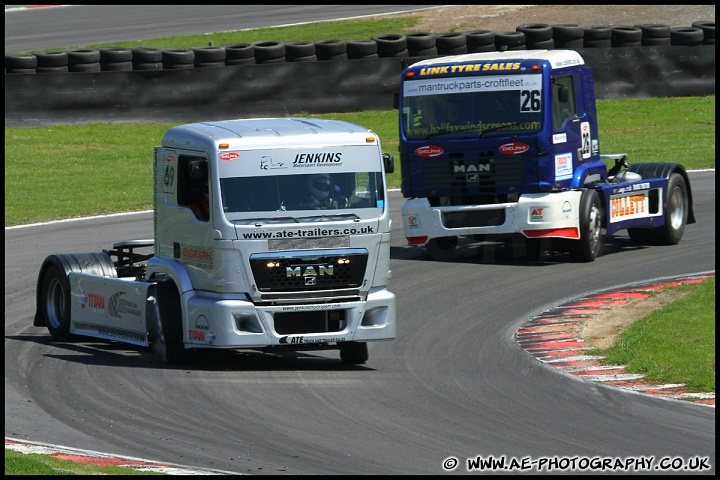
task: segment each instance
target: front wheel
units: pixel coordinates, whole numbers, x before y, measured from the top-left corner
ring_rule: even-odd
[[[156,309],[158,318],[159,342],[156,342],[161,357],[169,363],[183,363],[190,359],[189,351],[184,347],[183,338],[183,334],[182,311],[180,301],[180,296],[177,289],[173,283],[169,281],[157,282],[155,295],[156,299]]]
[[[367,343],[365,342],[347,342],[340,345],[340,357],[343,362],[349,364],[363,364],[367,361],[369,357]]]
[[[440,237],[431,239],[426,245],[426,249],[431,258],[437,261],[448,261],[453,259],[457,256],[456,247],[457,249],[458,238],[454,236],[449,237]]]
[[[578,240],[568,240],[570,257],[573,261],[580,262],[593,262],[600,254],[602,243],[602,216],[600,198],[595,190],[586,190],[582,192],[579,215],[580,237]]]

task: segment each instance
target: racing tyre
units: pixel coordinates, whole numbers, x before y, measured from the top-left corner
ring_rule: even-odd
[[[68,275],[72,272],[85,273],[102,277],[117,278],[117,272],[110,256],[104,253],[90,253],[86,254],[69,254],[61,255],[57,254],[48,256],[43,264],[38,280],[36,298],[37,308],[33,326],[46,326],[54,340],[66,342],[76,341],[79,337],[70,333],[71,315],[71,290]]]
[[[190,358],[190,351],[184,348],[183,340],[182,313],[180,302],[180,297],[177,289],[173,283],[169,281],[157,282],[155,293],[159,332],[159,352],[164,361],[173,364],[187,362]]]
[[[602,218],[600,198],[595,190],[585,190],[582,194],[580,202],[579,220],[580,232],[580,239],[568,242],[570,256],[573,261],[580,262],[593,262],[600,254],[602,243]]]
[[[668,178],[667,195],[665,202],[665,222],[663,226],[658,228],[648,229],[632,228],[628,229],[628,233],[632,241],[637,244],[644,245],[673,245],[679,243],[684,233],[685,228],[687,224],[689,207],[689,199],[687,187],[684,177],[680,174],[674,173]]]
[[[367,343],[365,342],[345,342],[340,345],[340,358],[344,363],[356,365],[357,364],[362,364],[366,363],[369,357]]]
[[[456,251],[458,240],[454,235],[450,237],[440,237],[431,239],[426,245],[426,249],[431,258],[437,261],[448,261],[454,259],[457,255]]]
[[[45,325],[54,340],[64,342],[72,341],[78,338],[70,333],[70,285],[67,275],[59,264],[52,262],[43,273],[39,283],[38,314],[44,318]]]

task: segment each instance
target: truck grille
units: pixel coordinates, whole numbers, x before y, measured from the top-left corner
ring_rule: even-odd
[[[250,259],[250,264],[257,288],[261,293],[274,292],[292,292],[359,288],[363,283],[369,254],[363,249],[345,249],[347,250],[311,251],[293,251],[291,256],[285,257],[289,252],[252,255]]]
[[[426,160],[425,165],[425,185],[429,192],[451,190],[450,195],[458,195],[492,193],[504,190],[508,187],[516,186],[522,183],[522,173],[523,157],[518,155],[497,157],[489,155],[485,156],[481,155],[477,159],[463,158],[449,158],[437,160]]]

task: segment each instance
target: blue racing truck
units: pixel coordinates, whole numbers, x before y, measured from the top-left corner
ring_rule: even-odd
[[[568,252],[572,261],[592,262],[600,255],[604,239],[624,229],[635,244],[678,244],[687,224],[695,222],[690,184],[685,168],[679,163],[647,163],[629,164],[626,153],[601,155],[592,71],[578,52],[571,50],[523,50],[458,55],[426,59],[404,69],[395,106],[399,109],[400,156],[404,202],[402,209],[404,233],[410,245],[424,245],[432,259],[444,261],[456,258],[460,239],[465,242],[503,242],[523,245],[525,254],[536,258],[549,250]]]

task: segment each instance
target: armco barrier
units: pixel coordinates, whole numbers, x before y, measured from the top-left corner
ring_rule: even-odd
[[[399,76],[405,67],[422,59],[409,57],[381,57],[347,60],[304,62],[284,62],[255,65],[235,65],[222,67],[137,71],[105,71],[85,73],[5,74],[5,127],[22,127],[99,122],[122,123],[144,121],[191,122],[234,118],[393,109],[393,95],[399,84]],[[714,44],[693,46],[656,46],[577,49],[594,71],[597,98],[630,98],[715,95],[715,48]]]

